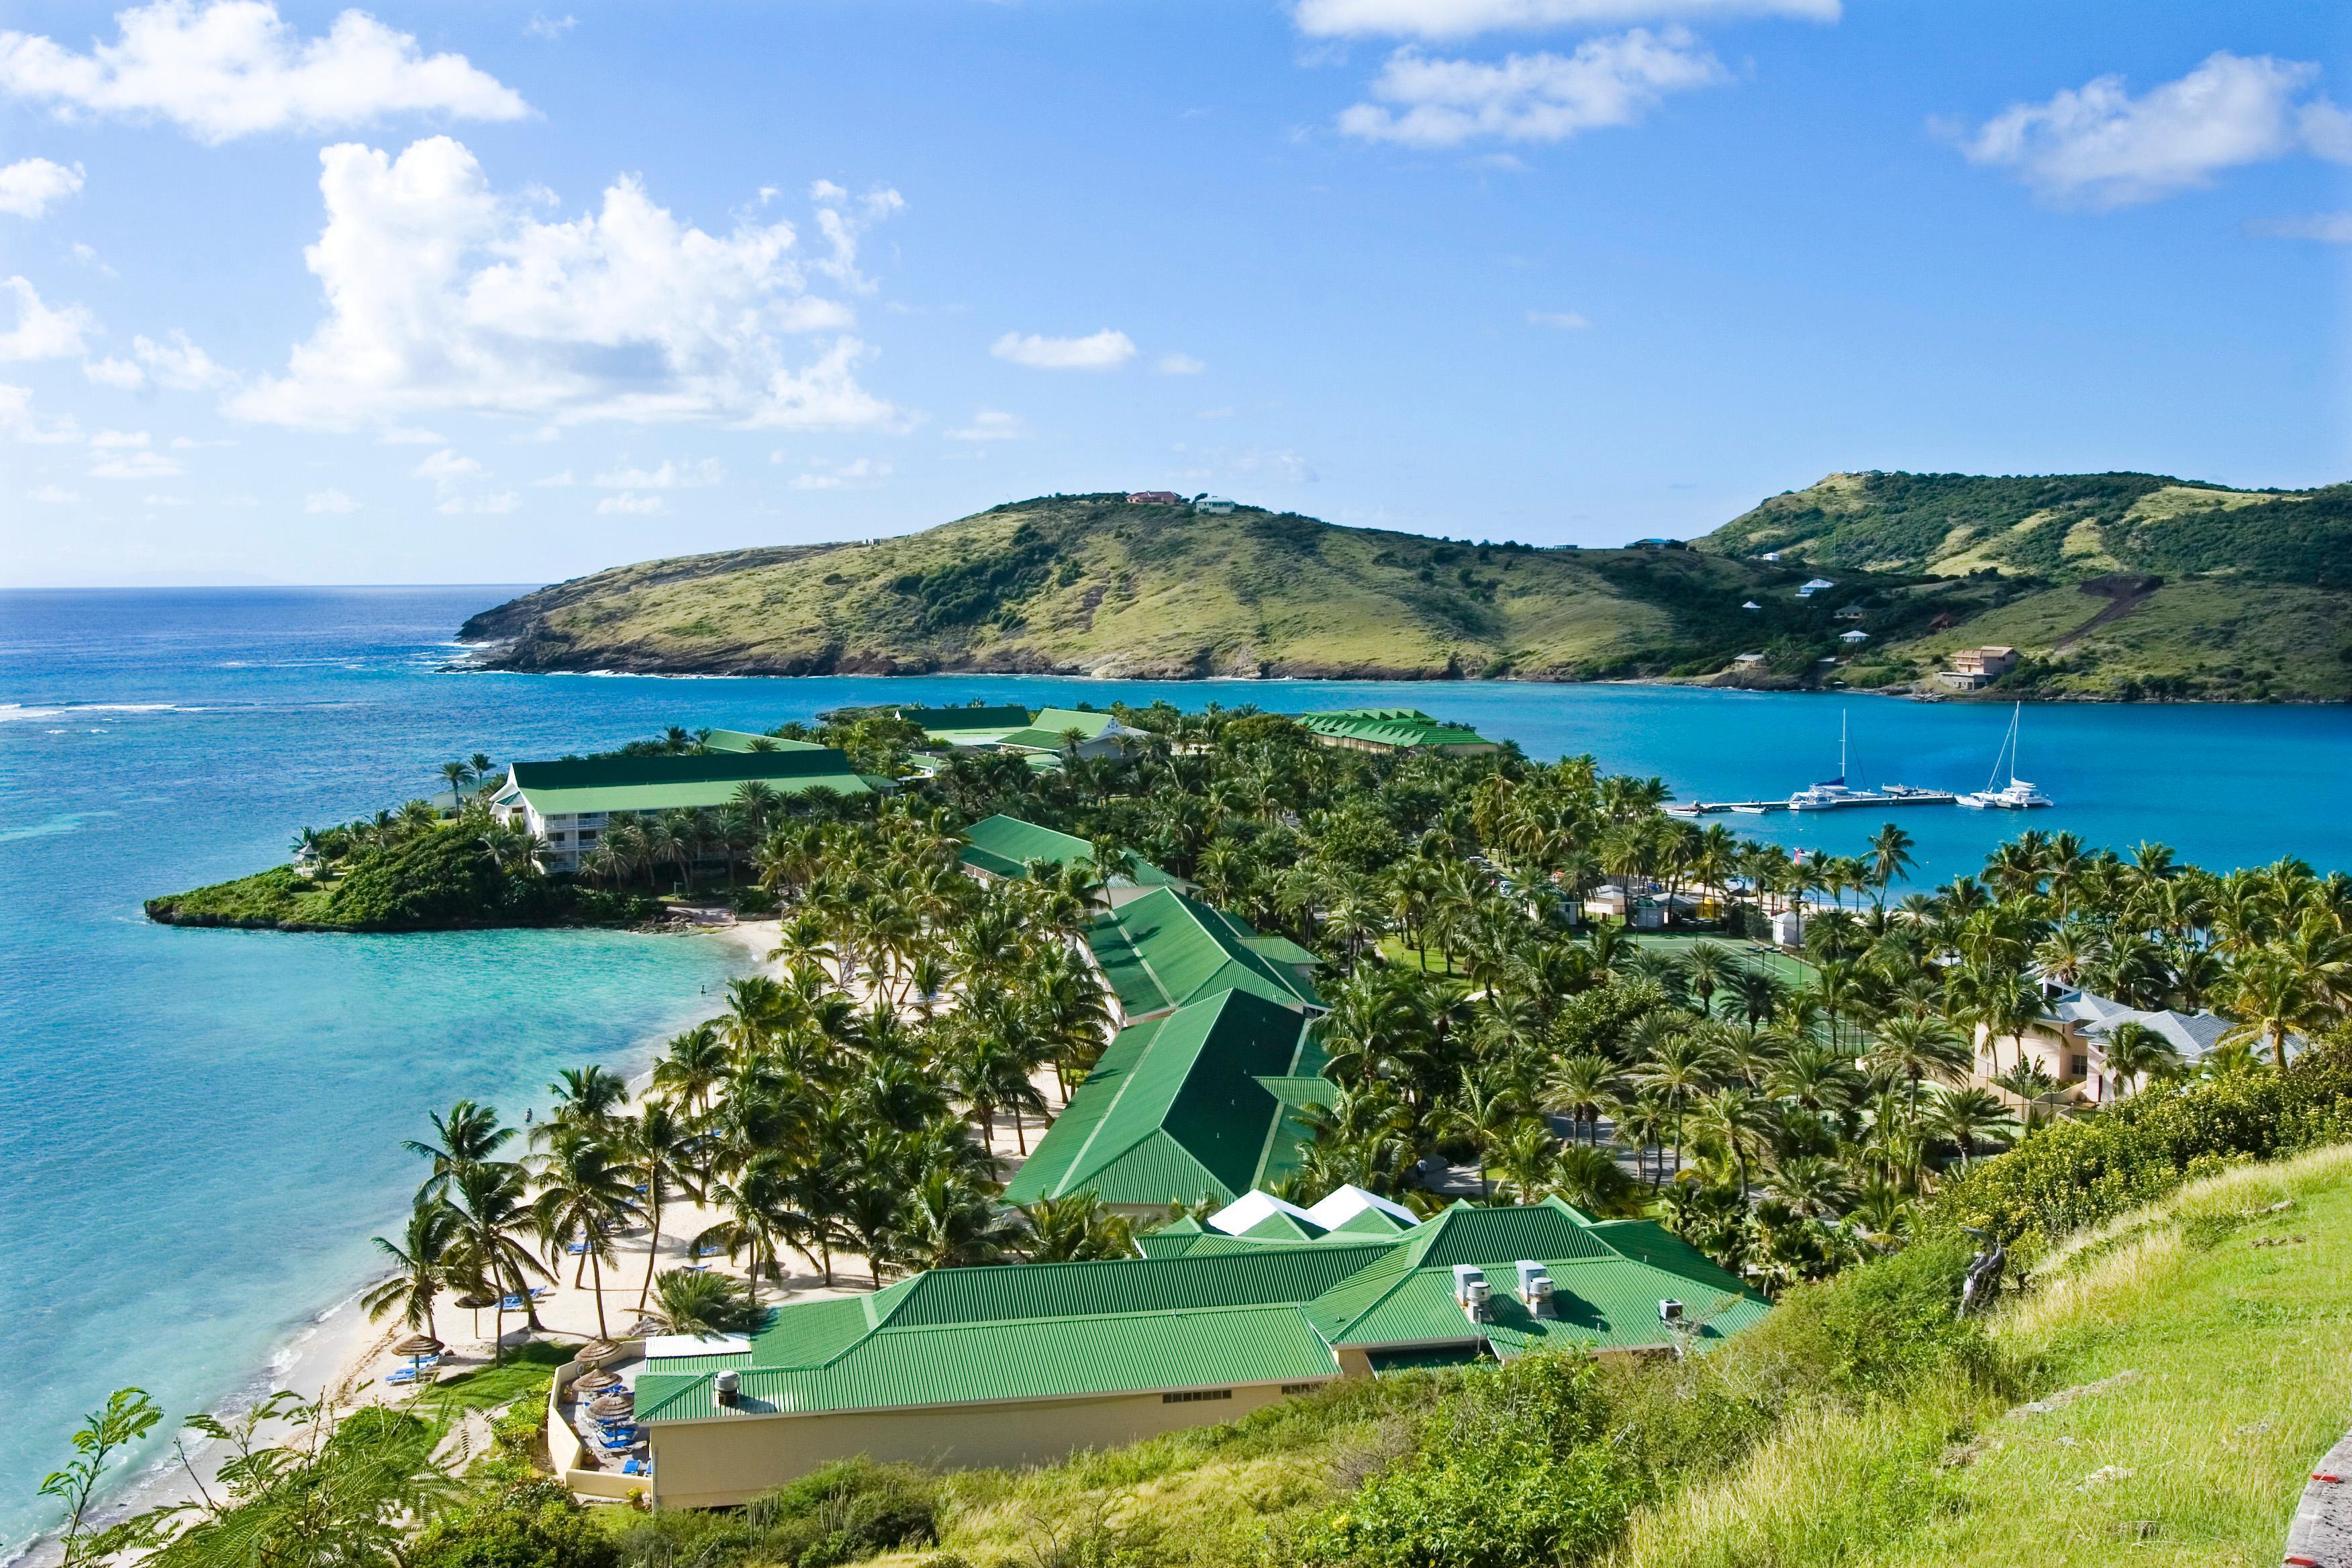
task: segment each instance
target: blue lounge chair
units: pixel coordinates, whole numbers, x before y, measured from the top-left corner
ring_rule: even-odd
[[[502,1310],[510,1311],[525,1310],[526,1303],[521,1296],[515,1294],[509,1294],[502,1299],[500,1305]]]
[[[386,1384],[396,1385],[403,1385],[415,1383],[420,1375],[415,1368],[404,1367],[388,1373],[383,1380]]]

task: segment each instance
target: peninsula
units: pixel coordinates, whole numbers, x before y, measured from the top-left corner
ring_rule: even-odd
[[[919,532],[868,542],[748,549],[623,566],[543,588],[474,616],[460,630],[490,669],[749,674],[1062,673],[1109,678],[1665,679],[1782,689],[1811,687],[2080,700],[2345,700],[2352,685],[2352,485],[2300,492],[2242,491],[2139,474],[2018,479],[1858,473],[1774,498],[1703,538],[1587,550],[1339,527],[1298,514],[1159,495],[1053,496],[1010,503]],[[1985,646],[2015,650],[1989,681],[1947,679]]]

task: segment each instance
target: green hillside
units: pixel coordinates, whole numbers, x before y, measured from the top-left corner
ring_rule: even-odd
[[[597,668],[778,674],[951,670],[1067,672],[1112,677],[1240,676],[1568,679],[1715,671],[1738,652],[1776,638],[1829,642],[1835,599],[1797,600],[1803,570],[1685,550],[1579,550],[1460,542],[1391,531],[1339,528],[1304,516],[1244,508],[1224,516],[1092,494],[1015,502],[912,535],[868,542],[737,552],[622,567],[544,589],[468,621],[464,637],[502,642],[491,662],[513,670]],[[1924,631],[1941,612],[1973,613],[1988,599],[1981,588],[1951,585],[1906,598],[1902,618]],[[1848,594],[1906,588],[1906,579],[1848,584]]]

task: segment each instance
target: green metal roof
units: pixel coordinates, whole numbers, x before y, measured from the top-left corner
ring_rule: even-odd
[[[1297,721],[1315,734],[1400,750],[1470,747],[1490,748],[1496,744],[1465,727],[1442,722],[1419,710],[1407,708],[1371,708],[1312,712],[1300,715]]]
[[[734,753],[818,750],[824,750],[820,743],[731,730],[715,729],[705,732],[702,743],[708,751]]]
[[[901,707],[891,710],[898,719],[920,726],[930,739],[989,731],[1006,731],[1028,727],[1031,722],[1031,711],[1019,704],[980,707],[919,708]]]
[[[1098,965],[1128,1016],[1136,1017],[1167,1010],[1227,989],[1240,989],[1289,1006],[1321,1006],[1314,989],[1288,966],[1268,960],[1249,944],[1260,935],[1238,919],[1163,888],[1096,918],[1086,938]]]
[[[1457,1206],[1399,1235],[1286,1240],[1227,1237],[1182,1222],[1140,1238],[1145,1259],[932,1270],[866,1297],[784,1306],[742,1355],[664,1363],[637,1380],[638,1419],[655,1423],[1314,1381],[1336,1374],[1338,1346],[1364,1346],[1381,1370],[1458,1363],[1491,1351],[1507,1357],[1543,1344],[1648,1347],[1672,1342],[1656,1312],[1661,1298],[1681,1299],[1701,1342],[1720,1339],[1759,1320],[1768,1306],[1736,1279],[1644,1223],[1595,1225],[1555,1199],[1527,1209]],[[1514,1294],[1513,1262],[1541,1260],[1554,1279],[1554,1315],[1534,1318]],[[1487,1321],[1473,1322],[1454,1298],[1453,1261],[1477,1262],[1492,1285]],[[711,1394],[710,1376],[724,1369],[739,1373],[741,1404],[722,1413]]]
[[[1321,1102],[1331,1091],[1328,1081],[1294,1076],[1304,1045],[1305,1021],[1297,1012],[1247,991],[1229,990],[1120,1031],[1007,1188],[1006,1200],[1019,1205],[1089,1191],[1108,1204],[1152,1206],[1212,1198],[1225,1203],[1295,1167],[1296,1134],[1283,1135],[1295,1105]]]
[[[744,783],[756,780],[784,795],[824,787],[844,795],[864,795],[871,790],[843,752],[833,748],[812,747],[771,752],[720,752],[688,755],[623,756],[560,761],[517,763],[512,769],[514,785],[541,816],[719,806],[731,801]]]
[[[962,832],[966,846],[961,856],[963,863],[1002,877],[1021,877],[1032,861],[1046,861],[1065,868],[1081,862],[1091,864],[1095,849],[1087,840],[1008,816],[997,815],[972,824]]]

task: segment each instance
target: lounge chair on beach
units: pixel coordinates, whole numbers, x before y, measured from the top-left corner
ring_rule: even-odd
[[[414,1384],[418,1380],[419,1373],[415,1367],[404,1367],[387,1373],[382,1381],[388,1385],[403,1385]]]
[[[526,1302],[522,1297],[516,1294],[509,1294],[503,1298],[500,1303],[500,1310],[507,1311],[520,1311],[526,1310]]]

